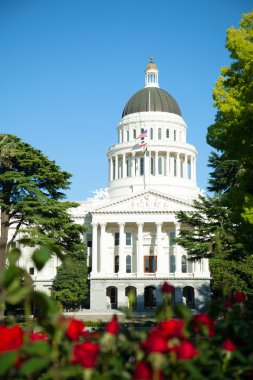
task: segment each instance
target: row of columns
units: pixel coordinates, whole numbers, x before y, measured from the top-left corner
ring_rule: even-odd
[[[156,236],[157,248],[156,252],[157,260],[157,275],[167,275],[169,271],[169,267],[168,258],[162,246],[162,222],[156,222]],[[144,273],[144,263],[143,240],[143,230],[144,222],[137,222],[137,275],[142,276]],[[125,245],[125,232],[124,230],[125,222],[118,222],[119,230],[119,270],[118,275],[126,275],[126,256],[124,251]],[[94,275],[98,274],[98,223],[92,223],[92,274]],[[100,239],[99,243],[100,259],[100,264],[101,272],[105,274],[105,271],[107,256],[102,252],[106,252],[105,248],[105,231],[106,223],[99,223],[100,227]],[[182,255],[185,254],[175,243],[174,248],[175,262],[176,266],[175,275],[182,275]],[[208,272],[208,263],[207,259],[202,259],[203,267],[200,269],[200,262],[194,263],[195,272],[200,273],[201,271]],[[175,237],[179,237],[180,228],[180,224],[175,222]]]
[[[154,163],[154,176],[159,175],[159,158],[162,158],[163,162],[163,175],[168,176],[173,176],[180,177],[186,179],[196,180],[196,168],[195,157],[186,154],[174,153],[166,152],[166,155],[161,155],[156,151],[153,152],[149,152],[147,156],[142,156],[136,155],[136,153],[117,155],[114,156],[109,159],[109,180],[111,181],[116,180],[122,178],[130,177],[134,177],[140,175],[140,167],[138,168],[137,164],[137,160],[143,157],[145,163],[144,165],[145,175],[150,175],[150,160],[152,156]],[[129,173],[127,176],[127,159],[128,161],[129,169]],[[188,163],[190,166],[190,171],[188,174]]]

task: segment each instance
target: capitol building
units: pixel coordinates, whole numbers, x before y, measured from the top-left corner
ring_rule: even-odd
[[[117,128],[117,144],[111,146],[107,152],[108,166],[108,184],[106,188],[97,190],[95,196],[83,202],[71,212],[75,221],[89,227],[85,237],[88,251],[88,264],[90,268],[90,308],[96,312],[129,306],[129,294],[135,294],[135,310],[140,311],[151,309],[161,302],[161,285],[166,281],[175,286],[173,297],[175,303],[184,303],[196,309],[210,296],[210,274],[207,258],[196,262],[190,262],[184,249],[175,243],[174,239],[186,226],[179,224],[176,217],[178,211],[192,211],[192,200],[197,197],[200,191],[196,182],[196,148],[187,142],[187,127],[176,100],[166,91],[159,87],[159,71],[151,56],[150,62],[145,69],[145,86],[130,98],[123,109],[122,116]],[[57,258],[52,258],[45,268],[36,274],[34,268],[29,268],[35,282],[36,288],[46,290],[50,288],[57,269]],[[32,265],[27,262],[22,263],[27,266]]]

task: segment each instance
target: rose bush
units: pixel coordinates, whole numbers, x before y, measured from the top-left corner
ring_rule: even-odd
[[[42,293],[34,291],[28,274],[23,274],[22,283],[18,284],[23,290],[19,295],[13,296],[12,292],[15,282],[21,280],[15,276],[19,273],[14,262],[7,270],[7,277],[3,278],[4,296],[1,301],[11,303],[23,302],[27,321],[20,327],[13,318],[7,318],[0,326],[0,379],[29,380],[61,380],[65,379],[112,380],[116,379],[137,380],[157,380],[240,379],[253,379],[253,346],[252,317],[246,296],[242,291],[235,291],[231,296],[224,291],[224,298],[208,304],[204,310],[194,315],[186,305],[172,305],[171,294],[174,286],[166,283],[161,287],[163,302],[157,309],[153,324],[150,328],[136,329],[134,322],[135,315],[128,310],[127,315],[128,321],[121,325],[116,315],[104,327],[101,331],[90,331],[83,321],[64,317],[57,308],[56,303],[49,297]],[[36,305],[38,316],[36,323],[36,330],[34,333],[34,324],[30,317],[32,304]]]

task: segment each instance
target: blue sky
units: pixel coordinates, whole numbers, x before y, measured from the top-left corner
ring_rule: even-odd
[[[201,188],[206,188],[208,175],[207,162],[209,150],[205,140],[207,128],[213,121],[216,111],[213,107],[212,91],[222,66],[228,65],[230,61],[225,45],[226,29],[233,25],[237,28],[242,14],[252,10],[252,0],[158,0],[154,1],[146,0],[0,0],[0,132],[14,134],[42,151],[63,169],[73,174],[71,189],[66,192],[68,199],[83,200],[92,195],[91,191],[107,186],[108,172],[106,153],[109,147],[117,142],[116,128],[125,104],[132,94],[144,86],[144,70],[150,55],[154,56],[160,71],[159,79],[160,87],[171,93],[178,103],[188,127],[188,141],[196,146],[199,153],[197,164],[197,180]]]

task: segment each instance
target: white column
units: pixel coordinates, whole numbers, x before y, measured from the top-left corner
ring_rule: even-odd
[[[184,159],[183,170],[183,178],[186,179],[187,179],[187,155],[184,155]]]
[[[110,169],[110,176],[109,180],[112,181],[113,179],[113,160],[111,157],[109,161]]]
[[[135,154],[132,154],[131,159],[131,177],[135,177],[136,175],[136,171],[135,173],[136,169],[135,156]]]
[[[179,154],[177,154],[176,161],[177,169],[177,173],[176,173],[178,178],[180,178],[180,159]]]
[[[181,253],[180,252],[179,247],[176,243],[175,246],[175,261],[176,267],[175,274],[176,276],[180,276],[182,273]],[[180,228],[180,224],[179,223],[175,223],[175,236],[176,238],[179,237]]]
[[[203,271],[204,273],[209,275],[210,271],[209,273],[209,260],[206,258],[204,258],[202,259],[203,263]]]
[[[125,178],[126,176],[126,158],[125,160],[126,156],[124,153],[122,156],[122,177]]]
[[[166,157],[166,170],[165,175],[168,176],[170,175],[170,159],[169,152],[167,152]]]
[[[163,223],[159,222],[157,224],[156,222],[157,238],[157,274],[160,275],[164,272],[164,260],[161,243],[161,236],[162,224]]]
[[[138,244],[137,261],[137,273],[139,276],[143,275],[144,262],[143,253],[143,243],[142,239],[143,231],[143,223],[137,223],[138,229]]]
[[[119,225],[119,275],[125,274],[126,272],[125,254],[124,250],[125,246],[125,238],[124,229],[125,223],[121,222],[117,224]]]
[[[106,253],[105,236],[105,231],[106,223],[100,223],[100,259],[100,272],[105,273],[106,273]]]
[[[97,263],[98,259],[97,254],[97,231],[98,223],[92,223],[92,274],[96,275],[98,271],[97,268]]]
[[[118,166],[118,155],[116,155],[115,158],[115,179],[118,179],[119,178],[118,173],[119,175]]]
[[[172,155],[170,155],[170,173],[173,178],[174,176],[174,156]]]
[[[194,173],[193,168],[193,158],[191,155],[190,159],[190,163],[191,171],[190,169],[191,177],[192,182],[194,178],[193,175],[193,171]]]

